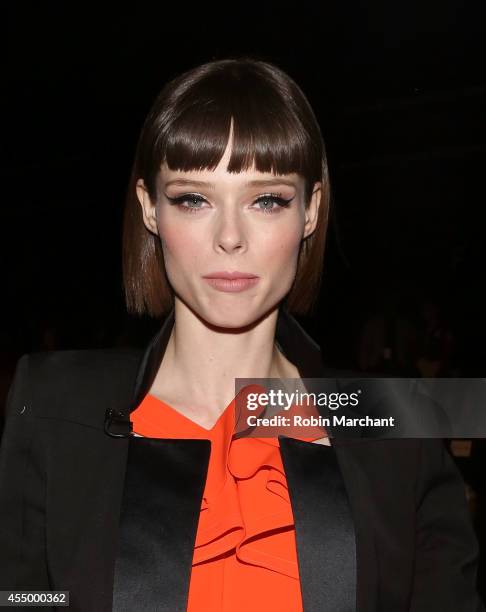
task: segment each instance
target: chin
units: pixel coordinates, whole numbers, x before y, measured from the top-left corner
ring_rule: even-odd
[[[194,296],[190,299],[185,299],[179,294],[179,299],[204,323],[213,327],[230,330],[238,330],[256,324],[278,308],[285,294],[284,292],[281,299],[275,299],[279,296],[271,296],[267,295],[265,300],[260,296],[255,295],[244,298],[233,294],[222,295],[208,296]]]
[[[204,314],[205,321],[213,326],[228,329],[234,329],[236,330],[251,325],[261,317],[259,308],[243,308],[242,306],[232,307],[215,307],[209,307]]]
[[[257,304],[247,300],[229,300],[211,299],[204,303],[201,308],[196,309],[198,316],[208,324],[215,327],[231,330],[236,330],[250,326],[260,320],[269,310],[262,303]]]

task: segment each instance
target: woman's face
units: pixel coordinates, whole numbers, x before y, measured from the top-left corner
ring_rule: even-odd
[[[153,207],[141,179],[137,184],[137,194],[142,206],[145,226],[152,232],[160,236],[168,278],[177,298],[210,324],[230,328],[238,328],[252,323],[278,305],[290,289],[295,277],[300,243],[302,239],[312,233],[315,228],[320,197],[320,183],[315,184],[309,208],[304,207],[304,178],[296,174],[276,175],[251,170],[239,173],[230,173],[225,169],[230,158],[231,138],[225,153],[215,171],[172,171],[164,164],[158,177],[159,201]],[[250,281],[215,281],[204,277],[222,272],[248,273],[258,278]]]

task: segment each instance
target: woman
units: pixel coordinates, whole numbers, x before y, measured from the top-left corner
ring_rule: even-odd
[[[315,116],[299,87],[276,66],[246,58],[211,62],[184,73],[164,87],[147,117],[140,136],[127,199],[124,236],[124,278],[128,310],[165,318],[163,325],[144,351],[120,349],[27,354],[20,359],[9,397],[0,468],[0,589],[69,590],[71,610],[237,611],[242,610],[334,611],[483,610],[475,589],[477,546],[466,505],[462,480],[440,440],[365,440],[358,430],[353,438],[330,430],[330,436],[235,437],[235,378],[309,379],[332,375],[322,365],[320,350],[290,313],[307,313],[317,295],[323,257],[329,201],[329,185],[323,144]]]

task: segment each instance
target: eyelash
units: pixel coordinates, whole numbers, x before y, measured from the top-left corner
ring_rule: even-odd
[[[198,213],[201,208],[188,206],[184,206],[183,203],[188,201],[197,202],[204,202],[207,200],[198,194],[194,194],[190,193],[175,197],[166,196],[172,205],[176,205],[184,212],[191,214]],[[278,208],[266,209],[261,209],[259,210],[265,214],[277,214],[282,211],[280,209],[288,207],[293,198],[287,199],[282,198],[281,194],[269,193],[258,197],[255,201],[255,203],[269,201],[273,202],[278,205]]]

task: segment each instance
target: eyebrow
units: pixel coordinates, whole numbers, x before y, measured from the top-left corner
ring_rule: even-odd
[[[275,178],[271,179],[262,179],[252,180],[245,183],[245,187],[261,187],[279,185],[286,185],[295,187],[295,183],[293,181],[279,178]],[[208,188],[214,190],[216,184],[208,182],[190,179],[179,178],[171,180],[166,183],[166,186],[174,185],[179,186],[185,186],[189,185]]]

